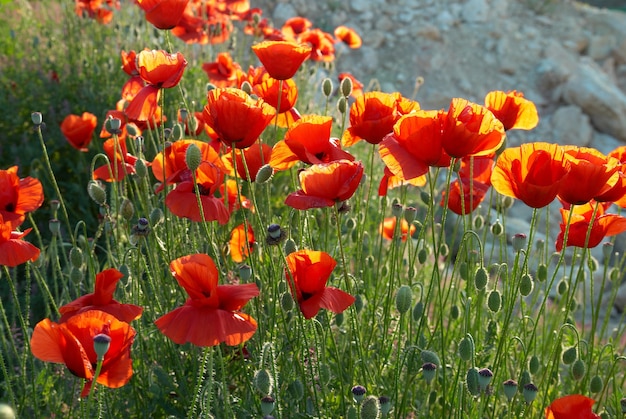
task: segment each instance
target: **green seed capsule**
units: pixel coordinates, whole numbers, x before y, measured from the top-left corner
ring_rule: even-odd
[[[380,415],[380,407],[378,397],[371,395],[365,398],[361,405],[360,416],[361,419],[378,419]]]

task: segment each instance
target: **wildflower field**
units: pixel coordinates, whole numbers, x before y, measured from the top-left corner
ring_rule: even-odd
[[[452,97],[447,109],[422,109],[418,98],[377,90],[377,83],[366,85],[349,73],[336,74],[334,62],[362,45],[360,35],[349,27],[323,28],[300,16],[279,27],[246,0],[117,0],[48,2],[0,0],[0,129],[0,417],[381,418],[622,418],[626,410],[626,318],[609,319],[626,260],[613,240],[626,230],[626,146],[605,154],[595,149],[543,142],[527,142],[515,147],[506,144],[509,130],[533,130],[541,118],[534,104],[517,91],[475,92],[484,102]],[[507,229],[508,213],[513,204],[533,208],[528,230]],[[560,225],[553,229],[550,208],[561,211]]]

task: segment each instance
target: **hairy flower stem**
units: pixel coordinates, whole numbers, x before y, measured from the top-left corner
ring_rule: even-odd
[[[209,394],[212,392],[213,380],[213,347],[204,347],[203,352],[202,361],[197,375],[196,384],[194,391],[194,397],[188,413],[188,417],[193,418],[202,416],[197,414],[197,410],[203,390],[203,384],[208,370],[208,376],[207,381],[204,386],[208,388]]]

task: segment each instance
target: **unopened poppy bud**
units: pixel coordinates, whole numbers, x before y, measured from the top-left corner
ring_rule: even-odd
[[[566,278],[564,278],[560,280],[557,286],[557,293],[562,296],[563,295],[568,291],[569,285],[569,284]]]
[[[513,236],[512,241],[512,246],[516,253],[526,248],[527,237],[526,234],[522,233],[518,233]]]
[[[398,290],[396,294],[396,307],[399,313],[402,314],[406,313],[411,307],[412,301],[412,292],[411,288],[407,285],[402,285]]]
[[[127,280],[131,277],[131,274],[129,266],[127,264],[123,264],[118,268],[119,272],[123,275],[122,279]]]
[[[420,236],[421,232],[423,228],[423,224],[419,221],[418,220],[414,220],[411,224],[414,228],[414,232],[410,236],[414,239],[418,239]]]
[[[429,383],[435,378],[437,367],[437,365],[431,362],[425,362],[422,366],[422,373],[423,377],[427,383]]]
[[[364,302],[362,296],[359,294],[358,294],[354,296],[355,298],[354,304],[355,310],[357,314],[361,312],[364,306]]]
[[[75,284],[79,284],[83,281],[84,277],[82,270],[80,268],[72,267],[70,270],[69,278],[70,276],[70,281]]]
[[[120,206],[119,212],[120,214],[125,220],[130,221],[134,215],[134,206],[132,202],[127,198],[124,198],[121,203]]]
[[[297,246],[294,240],[292,239],[287,239],[284,244],[283,249],[285,255],[288,255],[297,251]]]
[[[343,96],[347,98],[351,95],[353,89],[353,85],[352,80],[348,77],[346,77],[341,80],[340,87],[340,89],[342,93]]]
[[[527,384],[531,383],[532,381],[531,376],[529,371],[525,370],[524,370],[521,375],[518,388],[519,390],[523,390],[523,387]]]
[[[83,263],[83,254],[82,250],[78,247],[72,247],[69,254],[69,258],[71,263],[73,267],[80,268],[82,267]]]
[[[489,369],[487,368],[483,368],[478,371],[478,378],[479,384],[481,391],[485,391],[489,385],[493,376],[493,372]]]
[[[484,217],[480,214],[477,214],[472,221],[473,227],[476,230],[480,230],[484,227],[485,223]]]
[[[260,369],[255,372],[253,380],[255,386],[258,391],[262,394],[267,396],[272,393],[273,387],[273,380],[269,373],[266,369]]]
[[[54,218],[49,220],[49,229],[51,233],[55,236],[59,235],[60,231],[60,222],[58,219]]]
[[[379,397],[379,403],[382,416],[384,416],[388,415],[391,410],[392,407],[391,400],[389,397],[383,395]]]
[[[32,113],[31,114],[31,118],[34,125],[38,126],[42,124],[43,122],[42,114],[39,112],[34,112]]]
[[[290,383],[287,388],[287,391],[291,397],[294,401],[300,401],[304,396],[304,386],[302,382],[298,379],[296,379]]]
[[[620,269],[616,267],[613,267],[609,272],[609,279],[614,282],[618,280],[620,277],[621,276]]]
[[[126,126],[126,130],[128,135],[132,137],[136,137],[137,140],[144,139],[140,136],[138,136],[139,132],[138,128],[132,123],[127,123]],[[141,147],[138,148],[141,149]]]
[[[469,361],[474,354],[474,341],[470,334],[463,337],[459,343],[458,352],[461,359],[465,361]]]
[[[263,184],[268,182],[272,177],[274,173],[274,171],[272,167],[268,164],[264,164],[264,165],[260,167],[256,175],[255,182],[258,184]]]
[[[173,125],[172,130],[171,137],[172,141],[177,141],[183,138],[184,134],[184,129],[182,125],[178,123],[177,123]]]
[[[377,397],[370,395],[363,402],[361,406],[360,413],[360,419],[378,419],[380,416],[380,410],[379,401]]]
[[[360,385],[356,385],[352,387],[351,392],[356,403],[361,403],[361,402],[364,398],[366,393],[366,389],[364,386]]]
[[[512,400],[517,392],[518,384],[515,380],[509,379],[505,381],[504,381],[502,385],[503,387],[503,391],[509,402]]]
[[[151,211],[151,212],[149,216],[150,226],[151,224],[154,228],[155,227],[162,222],[163,222],[164,218],[164,214],[161,208],[157,207]]]
[[[0,419],[15,419],[16,417],[15,412],[11,406],[4,403],[0,403]]]
[[[546,281],[548,272],[546,264],[542,263],[538,265],[537,272],[536,276],[538,281],[542,282]]]
[[[582,359],[578,358],[572,365],[571,370],[572,378],[577,381],[581,380],[585,375],[586,371],[586,367],[585,363]]]
[[[489,274],[487,270],[483,265],[476,270],[474,282],[476,290],[482,291],[486,286],[488,282],[489,276]]]
[[[336,326],[341,327],[344,321],[344,316],[343,312],[335,315],[334,319]]]
[[[603,379],[598,375],[594,375],[596,376],[593,376],[590,382],[589,388],[592,393],[598,393],[602,390],[604,386]]]
[[[102,360],[109,349],[111,341],[111,337],[104,333],[100,333],[93,337],[94,350],[96,353],[98,360]]]
[[[502,209],[505,210],[510,209],[513,205],[515,201],[514,198],[513,198],[509,196],[504,196],[502,199]]]
[[[432,203],[431,195],[426,191],[422,190],[421,192],[420,190],[420,198],[423,203],[430,206]]]
[[[347,101],[345,97],[344,96],[340,96],[337,102],[337,106],[336,106],[339,113],[343,114],[346,112],[347,108]]]
[[[470,394],[477,397],[480,393],[479,374],[477,368],[470,368],[466,375],[466,386]]]
[[[527,273],[524,273],[520,279],[519,290],[521,295],[525,297],[529,295],[532,291],[533,290],[534,282],[531,275]]]
[[[626,397],[625,397],[621,399],[620,402],[621,409],[623,414],[626,414]]]
[[[503,231],[503,227],[500,221],[501,220],[497,220],[492,224],[491,229],[491,233],[496,237],[501,235]]]
[[[539,358],[535,355],[534,355],[530,358],[529,363],[529,370],[532,375],[534,375],[538,373],[540,366]]]
[[[535,400],[538,392],[538,389],[535,384],[531,383],[527,383],[529,384],[524,385],[522,393],[525,400],[527,404],[533,403],[531,402]]]
[[[193,172],[199,167],[202,160],[202,152],[196,144],[192,143],[186,148],[185,161],[188,169]]]
[[[458,305],[455,304],[450,307],[450,318],[453,320],[455,320],[459,318],[460,316],[460,309]]]
[[[106,197],[106,192],[102,186],[96,181],[93,180],[88,183],[87,191],[90,198],[96,203],[101,206],[105,204],[107,196]]]
[[[420,320],[423,314],[424,310],[424,304],[422,301],[418,301],[420,302],[417,302],[413,309],[412,314],[413,320],[417,322],[418,321]]]
[[[333,84],[330,78],[325,78],[322,82],[322,92],[327,98],[331,96],[333,89]]]
[[[252,272],[252,268],[248,265],[244,264],[239,267],[239,276],[243,281],[247,282],[251,277]]]
[[[442,257],[446,257],[449,253],[449,247],[447,243],[442,243],[439,248],[439,255]]]
[[[489,293],[488,300],[488,307],[493,313],[497,313],[500,310],[501,306],[501,295],[499,291],[494,289]]]
[[[565,365],[569,365],[573,363],[577,358],[578,356],[577,348],[576,346],[572,346],[567,348],[562,352],[562,360]]]
[[[253,88],[252,90],[252,86],[248,81],[244,81],[241,85],[240,89],[249,95],[252,94]]]
[[[424,264],[426,260],[428,255],[428,251],[424,248],[421,248],[418,252],[418,261],[420,264]]]
[[[275,405],[275,401],[273,397],[269,396],[266,396],[261,399],[261,411],[264,416],[271,414],[274,409]]]
[[[591,254],[588,260],[588,265],[591,272],[595,272],[597,271],[599,267],[599,263],[597,259],[593,256]]]
[[[148,174],[148,172],[146,164],[144,160],[140,159],[138,159],[135,163],[135,173],[138,178],[141,179],[145,178]]]

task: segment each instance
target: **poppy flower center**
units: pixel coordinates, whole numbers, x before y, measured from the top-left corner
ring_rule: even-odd
[[[8,212],[13,212],[15,211],[15,207],[14,203],[11,202],[5,205],[5,210]]]
[[[312,293],[304,292],[300,293],[302,294],[302,298],[303,300],[307,300],[313,296],[314,294]]]

